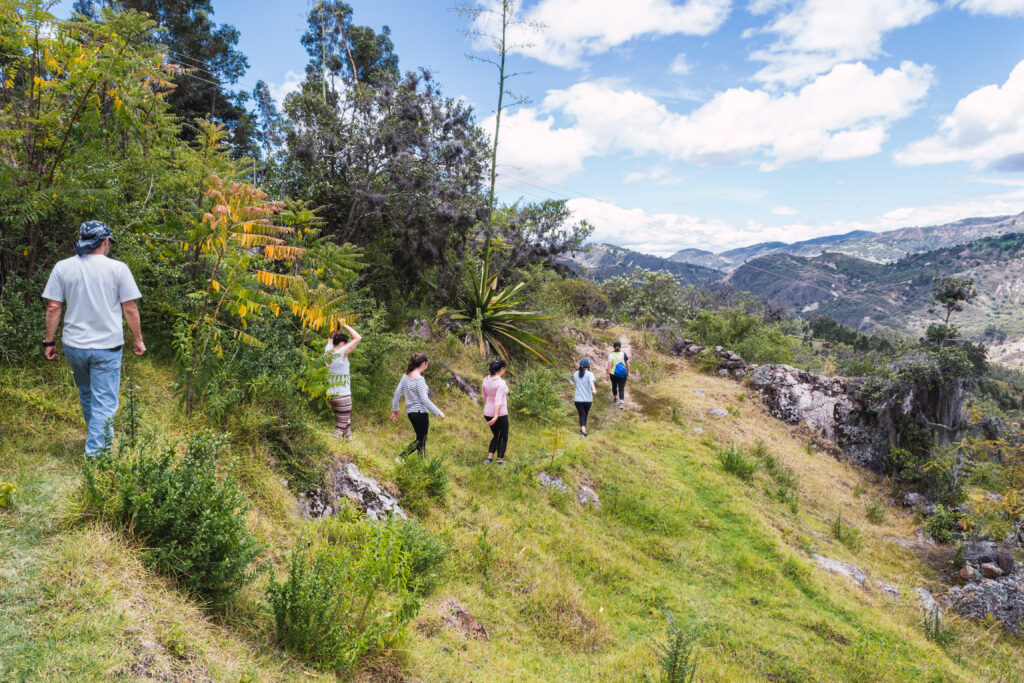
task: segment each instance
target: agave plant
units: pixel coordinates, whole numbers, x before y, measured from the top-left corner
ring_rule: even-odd
[[[445,308],[439,311],[439,315],[447,314],[453,319],[468,322],[477,341],[481,355],[486,355],[489,347],[507,361],[509,357],[507,344],[514,343],[525,349],[544,362],[550,364],[549,360],[535,348],[542,345],[551,346],[550,342],[522,328],[521,323],[551,319],[537,312],[518,310],[526,298],[520,293],[526,283],[522,282],[502,288],[498,287],[498,273],[491,273],[489,255],[482,260],[479,270],[473,273],[456,309]]]

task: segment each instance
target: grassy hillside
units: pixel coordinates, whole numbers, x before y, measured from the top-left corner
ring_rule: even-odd
[[[597,401],[588,440],[576,436],[570,402],[546,423],[513,417],[508,467],[482,466],[487,439],[478,408],[460,394],[442,392],[437,401],[450,419],[432,423],[431,452],[444,455],[453,484],[448,499],[421,518],[427,528],[451,547],[440,587],[425,600],[417,620],[393,650],[375,655],[353,675],[360,680],[483,681],[636,680],[659,672],[653,647],[664,639],[667,612],[701,627],[699,680],[965,681],[1019,680],[1024,644],[1001,635],[997,628],[944,618],[949,633],[940,646],[926,636],[914,587],[940,589],[941,557],[924,560],[889,539],[915,537],[915,519],[891,508],[877,525],[867,520],[868,505],[887,506],[888,491],[867,473],[816,452],[807,435],[772,419],[740,383],[698,373],[688,363],[654,354],[637,335],[631,343],[637,371],[628,388],[634,405],[624,412]],[[330,679],[283,654],[274,644],[272,622],[261,601],[267,575],[245,590],[224,614],[210,615],[140,563],[139,550],[121,536],[80,516],[78,455],[84,438],[70,374],[63,364],[23,370],[0,369],[0,478],[19,485],[18,506],[0,516],[0,680],[78,680],[129,679],[265,681]],[[240,481],[257,506],[248,521],[268,547],[267,562],[278,572],[303,523],[285,477],[247,427],[269,418],[259,406],[238,406],[231,428]],[[327,415],[322,424],[323,462],[346,457],[384,482],[393,481],[395,455],[410,436],[408,426],[357,409],[353,445],[331,441]],[[171,373],[157,361],[129,359],[127,367],[140,391],[147,424],[181,436],[204,428],[203,418],[183,418],[170,391]],[[538,486],[540,471],[595,488],[603,508],[581,508],[572,496]],[[447,626],[442,611],[455,598],[487,628],[489,641],[468,639]],[[741,446],[762,468],[747,482],[725,471],[716,454],[726,446]],[[855,563],[870,576],[866,589],[816,568],[812,553]],[[829,531],[839,515],[861,535],[843,545]],[[575,332],[588,349],[628,331]],[[480,363],[463,355],[451,366],[478,381]],[[903,593],[897,601],[879,589],[877,581],[893,584]],[[708,408],[727,408],[730,417],[710,417]],[[780,487],[779,481],[795,482],[795,498]],[[768,447],[750,455],[759,441]]]

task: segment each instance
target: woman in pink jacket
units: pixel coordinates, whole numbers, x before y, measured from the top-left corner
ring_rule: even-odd
[[[496,456],[498,465],[504,465],[504,458],[508,439],[509,425],[507,406],[508,387],[503,378],[507,368],[505,361],[500,359],[492,362],[489,368],[490,375],[483,380],[481,392],[485,402],[484,409],[484,417],[493,435],[489,445],[487,457],[484,464],[489,464],[494,461]]]

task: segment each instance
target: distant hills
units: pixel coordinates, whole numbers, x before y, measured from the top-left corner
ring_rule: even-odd
[[[753,293],[804,316],[822,313],[856,329],[869,330],[882,325],[919,335],[933,318],[927,313],[933,276],[949,275],[974,278],[981,296],[959,316],[958,323],[967,337],[988,343],[991,358],[1011,365],[1024,365],[1024,213],[1012,216],[971,218],[936,226],[906,228],[880,233],[861,230],[794,243],[768,242],[718,253],[696,249],[682,249],[667,259],[609,245],[592,245],[588,251],[573,255],[569,265],[598,280],[630,272],[636,267],[673,272],[686,284],[700,286],[720,283]]]
[[[782,242],[768,242],[722,252],[718,254],[703,250],[685,249],[675,253],[668,259],[675,262],[687,263],[729,272],[749,260],[770,254],[780,253],[808,257],[818,256],[825,252],[838,253],[881,263],[893,262],[907,255],[964,243],[983,237],[1024,231],[1024,213],[1013,216],[1003,216],[970,218],[942,225],[904,228],[880,233],[858,230],[839,235],[821,237],[789,244]]]

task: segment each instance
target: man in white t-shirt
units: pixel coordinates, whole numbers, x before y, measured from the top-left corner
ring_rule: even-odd
[[[62,260],[54,266],[41,297],[47,300],[45,325],[44,354],[48,360],[57,360],[55,335],[61,319],[63,304],[67,304],[62,335],[64,353],[72,369],[88,431],[85,449],[87,457],[96,457],[109,447],[112,436],[112,421],[118,407],[122,347],[124,343],[122,314],[132,332],[134,339],[134,354],[142,356],[145,352],[137,303],[142,296],[127,265],[108,257],[113,237],[109,227],[98,221],[85,221],[80,227],[80,236],[75,245],[77,256]]]

